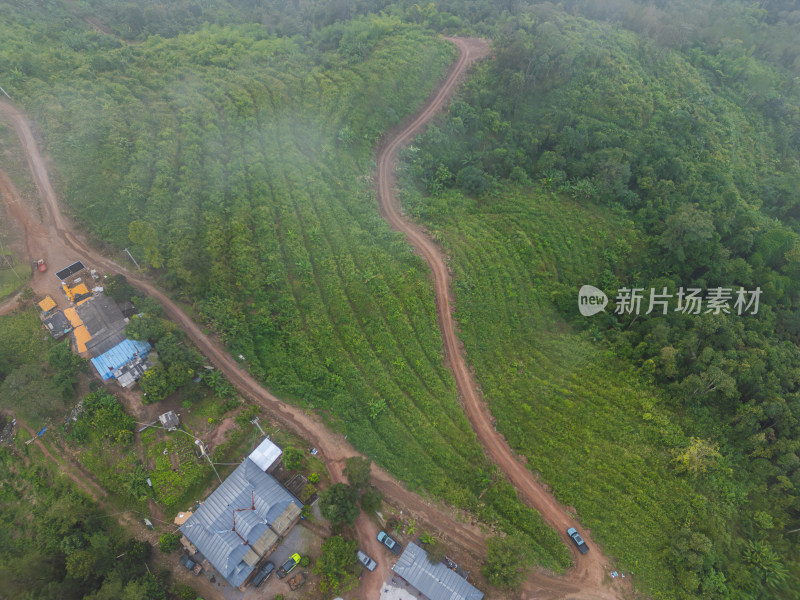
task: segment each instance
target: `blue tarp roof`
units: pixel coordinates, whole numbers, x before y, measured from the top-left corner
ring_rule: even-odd
[[[136,356],[141,356],[145,355],[150,351],[151,347],[149,343],[135,340],[127,339],[101,355],[90,360],[104,380],[113,378],[113,372],[127,363]]]

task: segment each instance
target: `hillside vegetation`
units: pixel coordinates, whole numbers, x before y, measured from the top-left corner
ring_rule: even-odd
[[[797,598],[800,569],[796,530],[800,521],[800,428],[797,250],[800,246],[796,216],[800,121],[791,76],[778,65],[729,48],[697,44],[678,53],[633,33],[544,9],[507,23],[494,60],[479,67],[448,115],[406,152],[407,209],[434,231],[452,257],[459,322],[469,359],[503,433],[583,521],[642,588],[658,598]],[[762,290],[758,314],[706,314],[681,314],[674,298],[667,314],[646,314],[650,287],[676,293],[680,287],[707,290],[717,286]],[[601,287],[613,302],[619,288],[646,288],[640,315],[605,313],[586,319],[577,310],[577,291],[584,283]]]
[[[659,599],[800,599],[800,249],[800,47],[799,16],[792,2],[579,0],[551,3],[482,0],[311,2],[240,1],[47,2],[15,1],[0,5],[0,81],[39,125],[71,211],[96,239],[130,250],[275,392],[322,413],[360,449],[409,483],[524,536],[540,563],[558,570],[568,564],[567,550],[488,463],[463,415],[450,374],[444,367],[427,268],[378,216],[370,177],[374,147],[384,132],[414,111],[441,77],[455,53],[433,31],[479,33],[493,39],[495,55],[477,68],[449,112],[405,153],[404,205],[450,252],[460,327],[469,362],[504,435],[582,521],[643,592]],[[614,314],[612,306],[590,319],[579,316],[576,290],[591,283],[614,298],[621,287],[762,289],[758,314]]]
[[[95,236],[120,248],[126,247],[184,302],[277,394],[316,409],[359,448],[415,489],[422,489],[507,530],[524,532],[532,553],[554,570],[568,566],[568,551],[487,460],[460,408],[451,373],[445,369],[427,267],[378,215],[370,176],[374,146],[382,133],[412,113],[429,94],[455,56],[455,48],[431,33],[389,17],[361,19],[319,30],[308,39],[277,37],[254,25],[208,26],[164,40],[153,36],[140,45],[125,46],[96,32],[44,28],[51,45],[34,45],[36,21],[27,30],[15,20],[7,27],[16,44],[43,55],[36,74],[17,73],[11,92],[37,120],[54,160],[70,210]]]

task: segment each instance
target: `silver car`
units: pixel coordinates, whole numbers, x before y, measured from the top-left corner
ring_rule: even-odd
[[[370,571],[374,571],[377,565],[375,561],[363,552],[359,550],[357,553],[358,560]]]

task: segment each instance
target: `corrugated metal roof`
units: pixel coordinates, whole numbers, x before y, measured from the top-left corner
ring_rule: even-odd
[[[276,445],[269,439],[265,439],[257,446],[249,456],[261,469],[265,471],[281,456],[282,452],[281,448]]]
[[[254,569],[243,560],[245,556],[268,529],[268,523],[275,521],[292,502],[300,509],[303,505],[271,476],[267,474],[248,457],[205,501],[180,530],[197,548],[233,587],[240,587]],[[235,509],[250,509],[254,502],[256,510],[244,510],[236,513],[236,530],[239,535],[233,531],[233,517]],[[242,539],[248,540],[246,545]]]
[[[268,528],[262,535],[250,548],[243,558],[244,563],[254,568],[258,562],[268,549],[272,547],[279,540],[279,536],[275,532]]]
[[[279,535],[283,535],[290,529],[292,524],[300,515],[300,509],[297,505],[291,504],[286,509],[271,525],[272,529]]]
[[[470,584],[462,577],[441,563],[431,564],[425,551],[414,543],[409,543],[395,565],[392,568],[397,574],[431,600],[481,600],[485,594]]]
[[[145,355],[150,351],[151,347],[149,343],[136,340],[131,340],[127,339],[110,350],[99,356],[90,360],[104,380],[114,377],[114,371],[115,371],[135,357]]]

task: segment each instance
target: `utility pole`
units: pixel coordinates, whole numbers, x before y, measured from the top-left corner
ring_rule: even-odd
[[[259,419],[258,417],[254,417],[250,422],[256,426],[263,436],[264,435],[266,438],[266,435],[259,423]]]
[[[10,101],[11,99],[7,92],[1,87],[0,86],[0,90]]]
[[[133,261],[137,268],[137,269],[141,270],[140,266],[139,265],[133,257],[129,251],[128,248],[125,248],[124,250],[128,255],[132,261]]]

